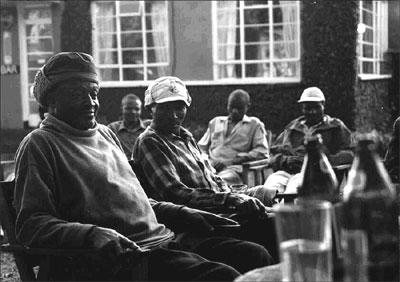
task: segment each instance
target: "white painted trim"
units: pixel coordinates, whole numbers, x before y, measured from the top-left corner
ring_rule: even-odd
[[[29,121],[29,99],[28,94],[29,96],[28,89],[28,69],[27,60],[26,56],[27,52],[25,37],[26,32],[25,27],[23,15],[24,11],[24,2],[17,2],[18,31],[19,50],[20,64],[20,89],[22,112],[22,120],[25,122]]]
[[[363,81],[366,80],[382,80],[391,79],[392,77],[392,75],[388,74],[384,75],[370,74],[360,74],[359,73],[358,78]]]
[[[268,81],[264,78],[256,78],[240,79],[242,80],[236,79],[228,79],[216,81],[208,80],[203,80],[199,81],[191,80],[184,81],[186,86],[197,86],[220,85],[258,85],[287,84],[296,84],[301,82],[301,78],[289,78],[285,77],[283,78],[276,78],[268,79]],[[153,81],[140,81],[136,82],[128,81],[123,82],[100,82],[100,88],[117,88],[140,87],[146,87]]]

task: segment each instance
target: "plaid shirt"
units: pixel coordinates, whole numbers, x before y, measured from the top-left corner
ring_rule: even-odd
[[[138,138],[133,150],[133,158],[135,167],[135,171],[148,196],[154,199],[164,201],[168,201],[178,204],[183,204],[190,207],[210,207],[223,206],[229,191],[225,183],[217,176],[212,171],[210,166],[201,157],[201,153],[191,133],[182,127],[181,127],[179,136],[173,134],[165,135],[156,131],[150,126]]]

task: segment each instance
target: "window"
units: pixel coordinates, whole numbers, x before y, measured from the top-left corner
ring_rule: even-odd
[[[28,115],[27,119],[28,119],[29,126],[37,126],[40,120],[38,112],[38,105],[31,90],[31,87],[34,81],[34,78],[37,72],[54,53],[53,27],[52,22],[52,12],[49,4],[33,4],[24,6],[22,11],[23,23],[23,30],[22,39],[25,43],[26,53],[26,57],[24,58],[27,69],[27,75],[22,84],[26,86],[26,91],[28,98],[27,108],[24,110],[24,114]]]
[[[300,81],[300,28],[299,1],[247,1],[213,1],[213,46],[214,80],[234,79],[251,80],[259,80],[263,82],[286,81]]]
[[[139,81],[144,81],[153,80],[160,76],[168,74],[169,68],[169,49],[168,26],[167,1],[95,1],[92,6],[93,24],[94,29],[93,36],[93,48],[95,61],[99,70],[100,80],[104,82]]]
[[[388,74],[387,64],[385,61],[384,55],[388,48],[388,5],[387,1],[360,1],[359,6],[360,16],[359,14],[358,37],[358,72],[360,76],[368,77],[371,76],[378,76]]]

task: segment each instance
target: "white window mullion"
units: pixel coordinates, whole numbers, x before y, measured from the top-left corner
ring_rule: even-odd
[[[144,80],[147,81],[148,73],[147,67],[148,63],[147,46],[147,39],[146,32],[147,28],[146,23],[146,9],[144,5],[143,1],[140,2],[143,3],[143,7],[142,11],[141,11],[143,15],[142,18],[142,29],[143,47],[143,52],[144,70]]]
[[[269,37],[270,35],[269,44],[269,53],[270,55],[268,59],[269,71],[269,77],[274,77],[273,73],[273,69],[274,67],[272,61],[275,57],[274,52],[274,30],[273,11],[273,1],[267,1],[268,5],[269,23]]]
[[[117,45],[118,63],[117,61],[118,67],[119,77],[119,81],[123,81],[123,66],[122,53],[121,34],[121,25],[120,20],[121,22],[120,5],[120,1],[116,1],[115,3],[116,19],[116,31]]]
[[[239,16],[240,22],[240,33],[239,31],[240,37],[240,54],[241,74],[241,78],[243,78],[247,77],[246,73],[245,56],[245,29],[244,12],[245,4],[244,6],[244,1],[239,1],[239,6],[240,18]]]

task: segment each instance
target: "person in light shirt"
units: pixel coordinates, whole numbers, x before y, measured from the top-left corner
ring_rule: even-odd
[[[227,108],[229,116],[219,116],[214,118],[209,122],[207,130],[198,143],[199,147],[204,154],[208,155],[208,159],[216,170],[218,175],[229,184],[242,184],[242,162],[251,161],[262,159],[267,159],[269,155],[268,143],[266,139],[266,133],[264,123],[255,117],[247,116],[246,114],[250,105],[250,97],[248,93],[241,89],[236,89],[229,95]]]

